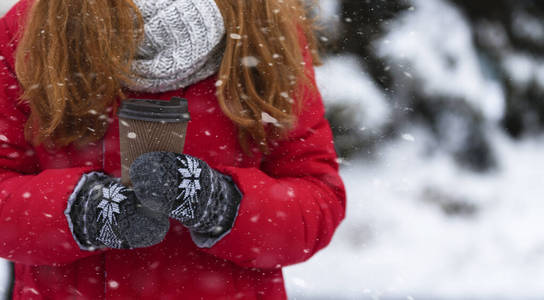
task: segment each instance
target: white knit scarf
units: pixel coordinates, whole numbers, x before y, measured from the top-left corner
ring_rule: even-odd
[[[220,65],[224,48],[223,38],[225,34],[224,22],[221,13],[214,0],[135,0],[135,4],[139,7],[144,19],[145,38],[138,50],[138,56],[132,65],[134,83],[124,85],[129,89],[133,91],[154,93],[174,90],[186,87],[216,73]]]

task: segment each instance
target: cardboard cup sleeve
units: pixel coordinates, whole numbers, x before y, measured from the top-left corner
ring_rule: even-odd
[[[170,101],[158,100],[134,99],[127,99],[122,102],[121,107],[118,112],[119,116],[119,125],[122,183],[130,187],[129,169],[132,163],[136,158],[145,153],[159,151],[165,151],[179,153],[183,152],[188,122],[190,121],[187,100],[182,98],[174,97]]]

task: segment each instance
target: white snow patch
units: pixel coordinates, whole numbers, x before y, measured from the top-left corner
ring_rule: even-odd
[[[0,296],[1,296],[5,295],[8,289],[7,282],[8,284],[9,277],[8,266],[8,262],[2,259],[0,259]]]
[[[405,133],[407,134],[402,134],[402,139],[403,139],[410,142],[415,142],[415,137],[413,135],[409,134]]]
[[[535,65],[534,58],[530,57],[525,54],[513,54],[506,56],[503,63],[503,67],[510,76],[510,79],[514,81],[520,85],[527,85],[531,79],[533,79],[535,72]]]
[[[386,123],[390,117],[391,109],[384,94],[367,74],[363,67],[361,62],[356,56],[350,55],[340,55],[325,59],[324,65],[316,68],[316,80],[324,101],[326,105],[338,103],[346,104],[358,112],[360,127],[378,128]]]
[[[424,92],[433,95],[446,95],[456,98],[465,100],[476,109],[481,111],[485,117],[493,121],[497,121],[503,116],[505,108],[504,92],[498,81],[487,77],[482,67],[472,40],[472,31],[465,17],[452,5],[442,0],[413,0],[415,9],[408,12],[390,25],[388,34],[381,40],[376,45],[380,54],[391,61],[392,67],[397,67],[408,76],[420,80],[424,85]]]
[[[538,88],[544,89],[544,60],[525,54],[515,52],[505,56],[504,57],[502,67],[509,76],[510,79],[520,86],[526,88],[533,82],[537,84]]]
[[[4,15],[17,1],[18,0],[4,0],[0,1],[0,16]]]

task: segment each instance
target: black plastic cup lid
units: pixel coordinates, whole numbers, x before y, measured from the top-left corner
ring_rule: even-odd
[[[118,111],[118,115],[120,118],[155,122],[165,122],[169,123],[182,122],[188,122],[190,118],[188,110],[188,104],[186,99],[177,97],[173,97],[170,101],[160,100],[136,99],[130,98],[122,101],[120,109]]]

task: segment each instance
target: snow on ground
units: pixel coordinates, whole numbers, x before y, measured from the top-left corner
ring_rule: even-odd
[[[336,234],[330,246],[305,263],[284,269],[291,299],[412,299],[465,299],[472,297],[479,299],[522,299],[542,297],[544,292],[544,235],[538,227],[544,214],[544,205],[541,198],[544,193],[544,136],[538,139],[515,143],[498,133],[493,138],[502,165],[500,171],[487,175],[477,175],[461,170],[446,156],[427,157],[420,141],[426,138],[415,129],[410,134],[415,139],[396,141],[385,147],[382,158],[376,162],[360,161],[344,165],[342,172],[348,191],[348,204],[347,217]],[[440,207],[429,199],[432,191],[462,199],[475,206],[475,215],[448,217]]]

